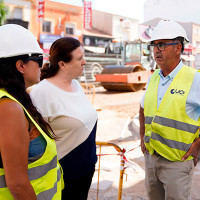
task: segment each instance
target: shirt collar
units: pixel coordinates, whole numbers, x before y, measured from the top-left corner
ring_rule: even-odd
[[[161,78],[166,79],[174,79],[174,78],[184,65],[182,61],[180,61],[178,65],[176,67],[170,74],[165,77],[164,77],[161,69],[159,72],[159,74]]]

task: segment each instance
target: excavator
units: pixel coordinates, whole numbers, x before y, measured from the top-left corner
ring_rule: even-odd
[[[155,69],[156,65],[153,58],[153,53],[151,49],[146,43],[140,40],[134,40],[136,41],[127,42],[123,43],[122,58],[122,63],[119,65],[107,65],[103,66],[103,69],[100,74],[96,74],[95,76],[96,78],[96,82],[98,82],[108,91],[129,91],[133,92],[141,90],[145,87],[149,77]]]

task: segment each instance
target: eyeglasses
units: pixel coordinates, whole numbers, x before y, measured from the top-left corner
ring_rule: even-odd
[[[40,56],[36,57],[30,57],[25,59],[24,61],[30,61],[30,60],[34,61],[38,63],[40,68],[42,68],[43,64],[43,56]]]
[[[150,46],[153,48],[157,47],[159,51],[164,51],[166,46],[170,45],[174,45],[179,44],[178,42],[176,43],[163,43],[151,44]]]

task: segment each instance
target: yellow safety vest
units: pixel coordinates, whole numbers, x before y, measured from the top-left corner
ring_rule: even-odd
[[[197,71],[190,67],[184,66],[177,74],[167,90],[157,110],[157,93],[160,76],[158,75],[159,69],[154,72],[150,80],[145,96],[144,106],[145,124],[145,135],[144,137],[145,145],[150,154],[154,154],[154,150],[167,159],[171,161],[182,161],[181,159],[184,155],[189,149],[195,139],[199,137],[199,132],[200,120],[198,121],[192,119],[187,115],[186,110],[186,102],[191,86],[193,82],[194,76]],[[193,159],[192,155],[187,159],[189,160]]]
[[[63,180],[63,176],[60,164],[59,164],[57,156],[57,152],[56,148],[55,141],[47,136],[40,127],[30,115],[27,111],[14,97],[9,94],[4,90],[0,89],[0,98],[5,97],[7,97],[15,101],[20,104],[29,118],[37,128],[43,136],[45,139],[47,143],[46,149],[42,157],[36,161],[28,165],[28,176],[31,184],[36,194],[38,200],[60,200],[61,198],[61,189],[64,185]],[[3,168],[0,168],[0,199],[3,200],[12,200],[13,198],[6,184],[5,177],[5,172]]]

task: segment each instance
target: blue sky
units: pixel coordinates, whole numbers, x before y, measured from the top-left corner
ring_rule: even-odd
[[[92,2],[92,9],[106,12],[110,13],[124,16],[133,18],[138,19],[141,24],[143,21],[143,12],[144,2],[147,0],[91,0]],[[59,2],[73,5],[78,6],[82,6],[82,0],[52,0]]]

